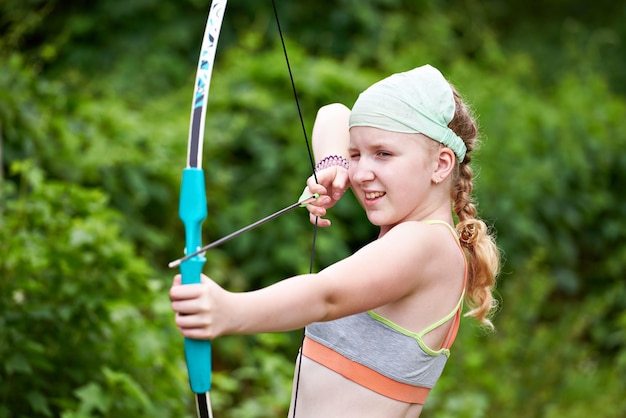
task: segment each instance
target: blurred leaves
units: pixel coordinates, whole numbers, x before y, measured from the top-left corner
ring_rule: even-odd
[[[140,335],[144,324],[151,323],[150,333],[161,339],[168,335],[156,326],[165,318],[151,309],[151,300],[161,296],[150,283],[152,273],[145,260],[135,257],[132,245],[121,237],[120,213],[107,208],[107,197],[100,191],[63,182],[48,180],[38,167],[27,160],[12,164],[11,174],[19,182],[2,184],[0,250],[4,255],[0,263],[0,342],[0,356],[7,360],[1,369],[0,404],[11,407],[0,409],[0,416],[58,416],[100,385],[116,385],[119,399],[129,396],[129,402],[140,394],[137,389],[154,390],[150,377],[138,372],[149,370],[174,377],[180,374],[172,363],[155,361],[167,352],[162,345],[154,357],[142,359],[134,353],[143,347],[133,344],[132,336]],[[108,407],[107,412],[126,411],[114,401],[107,406],[102,399],[97,408]],[[122,305],[133,313],[123,322],[115,319]],[[150,407],[154,408],[163,399],[164,391],[159,391],[151,399]],[[102,369],[104,365],[125,369],[124,373],[118,374]],[[112,386],[107,386],[106,392],[115,398]],[[91,399],[87,408],[91,410],[97,400]]]

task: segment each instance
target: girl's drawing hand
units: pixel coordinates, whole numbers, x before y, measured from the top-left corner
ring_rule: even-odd
[[[316,172],[317,178],[317,183],[314,176],[307,178],[307,190],[312,194],[317,192],[320,196],[318,199],[306,206],[310,214],[310,220],[314,225],[318,216],[317,225],[321,227],[327,227],[331,225],[330,220],[321,218],[326,215],[326,210],[334,206],[337,201],[341,198],[350,185],[349,181],[348,172],[344,167],[338,166],[332,166]]]

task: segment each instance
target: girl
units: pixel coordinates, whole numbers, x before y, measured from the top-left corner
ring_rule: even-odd
[[[476,218],[476,209],[471,200],[472,172],[468,165],[477,137],[477,127],[464,103],[438,70],[428,65],[383,79],[362,93],[351,110],[339,104],[324,106],[318,113],[312,137],[319,185],[311,177],[307,182],[308,192],[321,194],[308,208],[312,223],[317,216],[319,226],[330,226],[330,221],[322,218],[350,186],[371,222],[381,229],[377,240],[318,273],[296,276],[261,290],[242,293],[230,293],[205,276],[202,284],[180,286],[180,276],[175,277],[170,296],[179,331],[188,338],[213,339],[222,335],[285,331],[307,327],[294,386],[290,417],[419,417],[428,393],[442,373],[459,325],[463,299],[471,308],[467,314],[492,328],[488,317],[495,305],[491,293],[499,266],[499,253],[484,223]],[[459,221],[455,230],[451,204]]]

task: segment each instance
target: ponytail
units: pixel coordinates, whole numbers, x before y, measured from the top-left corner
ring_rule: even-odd
[[[485,223],[477,217],[477,211],[471,195],[473,188],[473,173],[469,165],[472,159],[471,152],[477,145],[477,125],[467,106],[453,87],[456,108],[454,116],[449,126],[465,143],[467,150],[464,160],[460,162],[455,172],[451,195],[453,203],[453,209],[457,216],[459,221],[456,227],[461,245],[468,257],[468,279],[465,295],[466,303],[470,309],[465,316],[472,316],[489,328],[494,328],[490,318],[497,306],[497,302],[492,295],[500,265],[500,254],[493,235]]]

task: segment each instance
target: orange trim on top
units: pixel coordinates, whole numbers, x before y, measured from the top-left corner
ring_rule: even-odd
[[[452,320],[454,320],[447,332],[442,343],[441,347],[449,350],[453,344],[457,335],[460,326],[461,312],[461,308],[460,306]]]
[[[453,322],[446,335],[442,344],[442,348],[450,349],[455,341],[460,325],[461,318],[462,312],[462,303],[453,319]],[[461,298],[464,298],[467,284],[468,274],[468,265],[467,256],[458,236],[458,232],[454,228],[455,234],[455,240],[463,256],[464,266],[463,292]]]
[[[303,355],[312,360],[336,372],[350,380],[364,387],[384,396],[403,402],[419,404],[424,404],[431,388],[415,386],[396,381],[346,357],[319,343],[308,337],[305,337],[302,350]]]

